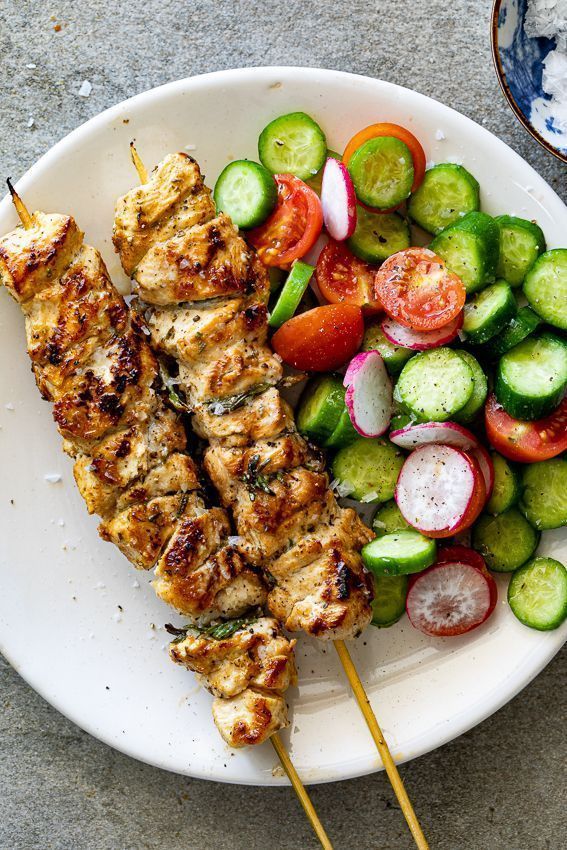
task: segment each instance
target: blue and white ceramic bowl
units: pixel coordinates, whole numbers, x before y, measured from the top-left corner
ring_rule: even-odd
[[[494,60],[501,87],[517,117],[532,136],[545,148],[567,164],[567,133],[558,127],[552,99],[542,88],[543,63],[546,56],[555,46],[555,42],[547,38],[530,38],[523,29],[528,0],[495,0],[492,21],[492,46]]]

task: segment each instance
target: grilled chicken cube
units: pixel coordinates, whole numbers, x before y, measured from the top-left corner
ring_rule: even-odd
[[[286,702],[282,696],[254,689],[247,689],[235,697],[228,699],[216,698],[213,702],[212,711],[214,721],[222,737],[227,744],[234,748],[261,744],[281,729],[289,725]]]
[[[280,394],[274,387],[251,397],[241,405],[232,410],[221,404],[214,404],[198,407],[193,416],[193,426],[197,434],[203,438],[229,446],[246,446],[260,440],[275,437],[285,430],[292,430],[294,425],[292,408],[282,399]]]
[[[251,686],[282,693],[292,684],[296,683],[296,674],[293,651],[296,641],[290,641],[281,634],[278,621],[270,617],[261,617],[241,625],[231,636],[215,638],[208,634],[188,631],[184,639],[170,643],[170,654],[174,661],[183,664],[200,676],[203,683],[214,695],[226,698],[235,696]]]

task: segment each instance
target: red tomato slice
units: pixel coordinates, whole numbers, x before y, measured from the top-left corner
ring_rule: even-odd
[[[293,317],[282,325],[272,338],[272,347],[285,363],[303,371],[327,372],[342,367],[356,352],[362,343],[364,328],[362,312],[358,306],[343,304],[322,306]]]
[[[375,295],[389,315],[403,325],[417,331],[426,331],[438,329],[453,320],[463,308],[466,297],[465,286],[457,275],[448,270],[443,260],[427,248],[413,247],[394,254],[385,261],[376,273],[375,280]]]
[[[248,232],[247,239],[255,247],[260,258],[265,265],[288,268],[294,260],[301,258],[312,248],[322,230],[323,220],[320,200],[314,191],[301,180],[289,174],[275,175],[278,191],[278,201],[275,209],[264,223]]]
[[[383,136],[395,137],[404,142],[408,147],[412,156],[414,169],[414,180],[412,186],[412,191],[416,190],[422,183],[426,167],[426,158],[423,148],[418,140],[410,131],[399,125],[386,122],[370,125],[353,136],[346,146],[343,156],[343,162],[347,165],[353,153],[363,144],[371,139]]]
[[[567,398],[565,398],[556,410],[545,418],[534,421],[523,421],[515,419],[508,414],[497,401],[495,395],[490,395],[485,405],[485,423],[488,440],[495,449],[510,460],[525,463],[537,462],[552,458],[567,451]]]
[[[315,276],[319,290],[327,302],[334,303],[343,303],[355,305],[364,308],[366,312],[376,312],[381,310],[381,305],[374,299],[374,280],[375,270],[367,263],[354,256],[344,244],[331,240],[323,249],[317,261]]]

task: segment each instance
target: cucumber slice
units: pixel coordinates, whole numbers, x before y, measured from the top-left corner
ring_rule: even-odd
[[[510,572],[515,570],[526,562],[534,553],[539,542],[540,535],[516,508],[512,508],[496,516],[482,515],[473,528],[472,537],[472,545],[485,559],[488,566],[493,570],[499,572]]]
[[[402,515],[395,501],[391,500],[378,509],[372,521],[372,528],[375,532],[377,537],[381,537],[387,534],[412,528]]]
[[[546,333],[537,338],[531,336],[505,354],[500,360],[497,369],[495,387],[495,393],[498,401],[511,416],[523,420],[535,420],[545,417],[557,407],[563,396],[567,383],[567,343],[553,334]]]
[[[457,422],[466,424],[474,420],[484,406],[488,392],[488,381],[486,376],[477,359],[467,351],[463,350],[455,350],[455,352],[470,368],[473,378],[473,391],[465,406],[455,413],[453,418]]]
[[[260,164],[246,160],[238,160],[227,165],[221,173],[215,185],[213,196],[218,211],[226,213],[237,227],[245,229],[256,227],[264,222],[275,207],[277,200],[277,186],[271,174]]]
[[[353,426],[346,405],[340,416],[336,426],[329,438],[324,443],[325,448],[339,449],[351,444],[356,440],[360,439],[360,435]]]
[[[397,213],[385,214],[373,213],[358,205],[357,210],[357,221],[355,231],[346,243],[354,255],[369,263],[381,263],[390,256],[410,246],[410,232],[408,222]]]
[[[530,305],[543,320],[563,330],[567,330],[567,248],[549,250],[538,258],[528,273],[524,282],[523,291]]]
[[[415,418],[408,413],[401,411],[393,415],[390,425],[390,431],[400,430],[404,428],[408,425],[412,424],[416,421]]]
[[[388,371],[391,375],[398,375],[405,364],[415,353],[414,351],[394,345],[385,336],[380,326],[379,322],[368,324],[365,332],[362,347],[363,351],[375,350],[379,352],[385,364]]]
[[[530,307],[526,306],[519,309],[517,313],[500,333],[489,341],[482,350],[487,357],[494,359],[501,356],[521,342],[533,333],[541,323],[541,319],[537,315]]]
[[[352,498],[364,502],[384,502],[393,498],[396,482],[404,461],[403,453],[385,438],[360,438],[337,453],[333,461],[332,470],[334,478],[352,488],[349,494]]]
[[[567,617],[567,571],[564,565],[555,559],[544,557],[537,557],[517,571],[512,578],[508,590],[508,601],[515,616],[525,625],[538,630],[551,630],[559,627]]]
[[[317,123],[309,116],[302,112],[295,112],[278,117],[267,125],[260,135],[258,145],[259,158],[263,165],[273,174],[288,173],[305,180],[317,174],[323,166],[327,155],[327,147],[325,135]]]
[[[414,530],[402,530],[375,539],[363,546],[361,553],[364,565],[377,576],[405,575],[420,572],[433,564],[436,560],[437,548],[434,540],[426,537]]]
[[[491,496],[486,506],[486,511],[490,514],[495,516],[503,513],[516,504],[520,498],[521,492],[520,478],[516,471],[511,466],[508,461],[496,452],[490,452],[494,470],[494,482]]]
[[[520,508],[530,523],[539,530],[545,530],[563,527],[567,524],[567,460],[562,458],[556,458],[549,460],[531,464],[525,467],[522,477],[523,492],[520,503]]]
[[[325,375],[312,380],[306,387],[301,397],[296,416],[297,429],[300,433],[316,442],[323,442],[331,436],[338,423],[340,416],[345,409],[345,389],[342,383],[342,379],[334,375]]]
[[[499,280],[475,295],[464,307],[464,316],[463,329],[467,335],[467,340],[473,345],[479,345],[486,342],[504,329],[517,312],[517,303],[511,288],[505,280]]]
[[[409,215],[421,227],[430,233],[437,234],[470,212],[480,210],[479,183],[463,166],[445,162],[426,171],[422,184],[411,197],[408,208]]]
[[[381,628],[389,627],[398,621],[405,611],[406,600],[408,585],[408,579],[406,575],[397,576],[373,576],[374,590],[374,599],[372,603],[372,625]]]
[[[541,253],[545,251],[546,245],[545,237],[542,230],[535,222],[508,215],[502,215],[495,218],[500,229],[500,251],[497,269],[497,275],[505,279],[513,288],[521,285],[527,273]]]
[[[363,203],[377,209],[388,210],[398,205],[409,197],[414,177],[413,159],[408,146],[402,141],[395,137],[382,136],[368,140],[357,149],[351,156],[347,166],[353,182],[357,198]]]
[[[325,160],[322,167],[320,169],[316,174],[305,181],[319,196],[321,193],[322,185],[322,181],[325,164],[327,158],[331,158],[339,160],[342,159],[341,155],[331,150],[327,150]]]
[[[450,419],[467,404],[473,393],[474,381],[471,369],[460,355],[448,348],[439,348],[417,354],[404,366],[395,388],[395,399],[399,401],[420,421],[445,421]]]
[[[449,269],[459,276],[469,294],[477,291],[495,280],[499,249],[499,230],[495,220],[483,212],[471,212],[454,224],[442,231],[430,244],[430,249],[444,259]]]
[[[297,259],[293,265],[268,321],[269,326],[273,328],[278,328],[295,314],[315,269],[314,267]]]

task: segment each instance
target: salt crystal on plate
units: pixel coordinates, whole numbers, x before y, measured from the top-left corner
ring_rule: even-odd
[[[89,97],[92,91],[92,84],[88,80],[84,80],[79,90],[78,95],[85,98]]]
[[[53,483],[52,484],[60,482],[62,477],[61,474],[55,473],[48,473],[44,475],[44,480],[49,483]]]
[[[185,150],[189,151],[193,151],[196,150],[197,146],[193,144],[189,144],[185,145]]]
[[[140,588],[140,584],[138,580],[134,580],[132,583],[132,587],[137,589]]]
[[[14,404],[11,402],[9,402],[5,404],[5,409],[9,410],[10,411],[14,411],[15,409]]]
[[[441,141],[446,139],[445,133],[444,133],[442,129],[437,129],[435,135],[436,140]]]

